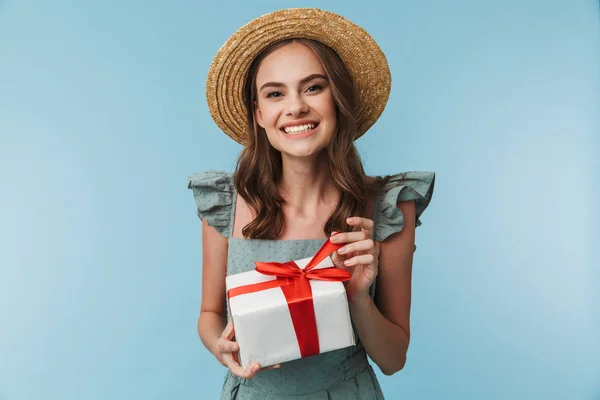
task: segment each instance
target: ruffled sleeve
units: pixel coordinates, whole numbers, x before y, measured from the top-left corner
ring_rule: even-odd
[[[190,175],[188,179],[188,188],[193,190],[194,199],[197,207],[198,216],[202,219],[206,220],[208,224],[216,228],[221,235],[228,237],[230,236],[230,223],[234,209],[233,199],[234,195],[233,174],[220,171],[207,171],[200,173]]]
[[[416,209],[416,226],[421,225],[420,217],[430,202],[434,187],[435,173],[431,172],[411,171],[390,176],[388,180],[377,197],[375,204],[374,215],[375,230],[374,234],[375,240],[382,241],[392,234],[399,232],[404,228],[404,217],[401,211],[397,206],[399,202],[404,201],[414,200]]]

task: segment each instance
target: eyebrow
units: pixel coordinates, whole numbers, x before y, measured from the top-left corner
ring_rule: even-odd
[[[315,79],[320,78],[325,80],[328,81],[328,80],[327,76],[320,74],[312,74],[300,80],[300,84],[304,84]],[[266,87],[282,87],[286,86],[283,83],[279,82],[268,82],[264,84],[263,84],[259,90],[259,92],[263,90]]]

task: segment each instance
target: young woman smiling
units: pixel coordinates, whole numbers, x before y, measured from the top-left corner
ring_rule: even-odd
[[[367,356],[388,376],[404,368],[410,337],[411,276],[416,227],[432,196],[435,175],[430,172],[405,172],[382,177],[368,177],[365,172],[353,142],[370,128],[382,113],[388,98],[391,79],[385,57],[373,39],[361,28],[338,15],[317,9],[287,9],[265,15],[240,28],[219,51],[211,67],[207,81],[207,99],[212,117],[224,132],[243,145],[235,173],[209,171],[192,175],[189,180],[202,221],[203,261],[202,303],[198,329],[202,342],[228,370],[222,392],[222,399],[382,399],[383,395]],[[353,346],[265,368],[255,364],[243,369],[235,356],[238,349],[226,304],[225,276],[254,269],[254,260],[286,261],[312,256],[327,239],[345,245],[332,254],[334,264],[351,272],[351,279],[345,286],[357,344]]]

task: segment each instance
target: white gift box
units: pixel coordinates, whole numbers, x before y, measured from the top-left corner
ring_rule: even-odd
[[[302,358],[299,346],[287,301],[280,286],[250,293],[237,295],[229,298],[229,306],[235,332],[235,338],[239,345],[239,356],[240,364],[244,368],[256,362],[263,367]],[[355,342],[344,284],[336,281],[324,281],[309,279],[312,294],[320,354],[326,352],[352,346]],[[243,273],[227,276],[226,281],[226,291],[248,285],[276,280],[276,276],[269,276],[253,270]],[[334,266],[331,259],[327,257],[313,268],[313,270]],[[308,258],[294,261],[300,269],[304,269],[312,258]]]

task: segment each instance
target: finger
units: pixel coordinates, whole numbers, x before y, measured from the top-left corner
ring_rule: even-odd
[[[223,353],[222,358],[223,362],[227,368],[231,371],[231,373],[241,378],[245,378],[248,374],[246,370],[243,369],[239,363],[235,360],[234,359],[231,353]]]
[[[246,374],[245,378],[247,379],[251,379],[257,373],[262,369],[260,365],[261,364],[256,363],[249,365],[246,369]]]
[[[230,370],[233,374],[241,378],[245,379],[249,379],[253,377],[260,369],[260,365],[256,363],[249,365],[246,369],[242,368],[240,364],[233,359],[230,354],[228,354],[223,356],[225,364]]]
[[[233,340],[234,336],[235,338],[235,333],[232,320],[230,319],[227,324],[222,334],[222,337],[229,340]]]
[[[337,250],[333,252],[331,256],[333,262],[335,266],[336,265],[342,264],[346,257],[339,253],[339,250]]]
[[[372,251],[375,247],[375,242],[371,239],[368,239],[348,244],[341,248],[336,251],[340,254],[351,254],[352,252],[367,251]]]
[[[356,256],[349,259],[344,262],[346,266],[367,265],[372,264],[375,260],[375,259],[374,255],[369,253],[370,254],[365,254]]]
[[[219,352],[224,353],[231,353],[239,351],[239,346],[237,342],[231,341],[224,339],[222,339],[218,341],[217,347]]]
[[[277,369],[281,367],[281,364],[278,364],[274,365],[260,369],[262,370],[260,371],[267,370]]]
[[[355,232],[349,232],[339,233],[334,236],[330,237],[331,242],[340,244],[343,243],[356,242],[361,240],[365,240],[369,238],[364,231],[357,231]]]
[[[338,254],[336,250],[331,256],[333,264],[336,268],[339,268],[348,271],[351,275],[352,273],[354,268],[350,266],[346,266],[344,263],[347,257],[343,255]],[[346,286],[350,281],[351,280],[347,280],[343,281],[344,286]]]
[[[381,248],[381,244],[380,241],[374,241],[374,249],[373,253],[376,258],[379,258]]]
[[[370,236],[372,236],[374,229],[374,224],[373,220],[367,218],[357,217],[351,217],[347,219],[347,223],[352,226],[361,228],[361,229],[366,231],[366,233]]]

